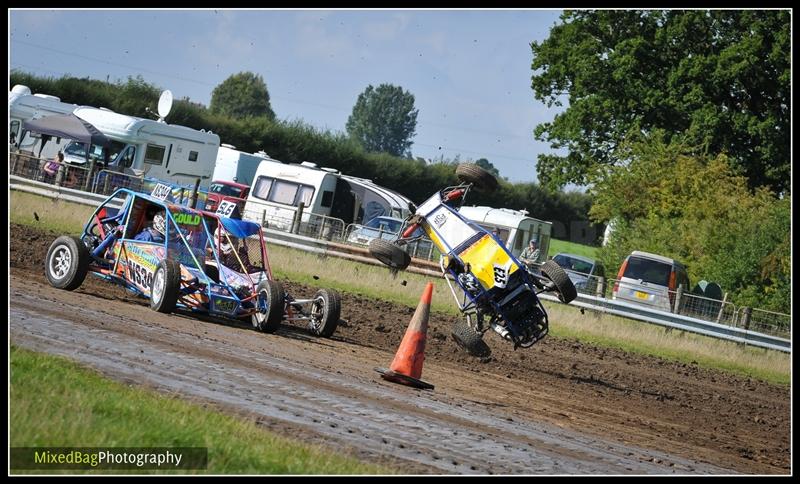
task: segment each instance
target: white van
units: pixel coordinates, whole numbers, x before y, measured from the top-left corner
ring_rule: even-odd
[[[339,219],[343,222],[342,230],[351,223],[363,223],[381,215],[405,217],[409,212],[410,200],[397,193],[377,185],[366,179],[343,175],[335,169],[319,167],[314,163],[285,164],[272,160],[263,160],[257,169],[246,204],[243,218],[259,222],[268,221],[270,227],[280,230],[288,230],[298,206],[303,203],[303,221],[308,222],[312,214]]]
[[[15,85],[9,93],[9,144],[11,149],[16,149],[38,156],[41,148],[41,158],[52,159],[57,152],[63,150],[70,140],[55,138],[51,138],[42,146],[42,137],[40,133],[24,132],[22,126],[24,121],[30,121],[48,116],[70,114],[79,106],[75,104],[65,103],[55,96],[43,94],[31,94],[29,87],[22,85]]]
[[[99,147],[91,146],[87,156],[84,149],[76,147],[81,143],[73,143],[65,149],[65,161],[80,164],[92,157],[101,158],[97,161],[104,161],[107,153],[108,167],[123,171],[132,170],[145,176],[167,181],[174,184],[190,185],[200,178],[200,188],[207,188],[211,182],[220,143],[219,136],[209,131],[194,129],[178,125],[172,125],[159,121],[120,114],[104,108],[80,107],[74,110],[74,114],[88,122],[113,141],[111,149],[105,153]],[[70,151],[75,151],[78,155],[74,156]],[[81,160],[80,154],[86,155]]]
[[[239,183],[247,185],[251,185],[256,172],[261,161],[266,160],[272,160],[263,150],[252,154],[236,150],[233,145],[223,143],[218,150],[215,167],[212,179],[215,181],[223,181]]]
[[[458,210],[462,216],[473,221],[489,231],[496,230],[499,237],[514,256],[518,258],[531,239],[536,239],[539,250],[539,258],[538,262],[543,263],[547,258],[552,229],[552,222],[539,220],[528,216],[526,211],[521,211],[504,208],[496,208],[484,206],[463,206]]]

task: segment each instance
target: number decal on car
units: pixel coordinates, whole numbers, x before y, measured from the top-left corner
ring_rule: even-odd
[[[172,195],[172,190],[170,186],[159,183],[153,188],[151,194],[153,197],[158,198],[162,200],[165,200]]]
[[[219,206],[216,211],[216,214],[225,217],[230,217],[233,212],[237,206],[235,203],[225,200],[220,202]]]
[[[153,277],[153,273],[149,271],[142,266],[132,261],[128,261],[128,275],[130,280],[140,287],[145,287],[149,288],[152,284]]]
[[[508,274],[506,269],[498,266],[494,266],[494,279],[496,287],[504,288],[508,281]]]
[[[437,228],[441,228],[447,220],[447,215],[444,213],[440,213],[434,217],[434,222]]]

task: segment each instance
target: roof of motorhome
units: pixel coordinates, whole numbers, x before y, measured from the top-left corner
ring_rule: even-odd
[[[265,175],[273,177],[287,178],[301,182],[307,182],[313,184],[318,183],[328,176],[336,177],[338,175],[313,167],[303,166],[299,164],[286,164],[270,158],[261,161],[256,171],[256,176]]]
[[[219,136],[210,132],[199,131],[188,127],[177,125],[172,125],[158,121],[121,114],[107,109],[82,106],[74,110],[75,115],[89,122],[106,135],[124,140],[135,141],[141,131],[148,133],[204,143],[219,144]]]
[[[340,177],[351,183],[359,184],[381,195],[385,199],[391,203],[393,207],[397,207],[403,210],[408,210],[408,206],[411,200],[399,193],[376,184],[370,180],[343,174]]]
[[[463,206],[458,210],[463,216],[477,222],[484,222],[511,227],[517,227],[522,220],[529,219],[548,224],[552,224],[552,222],[536,219],[527,215],[520,211],[504,208],[497,208],[485,206]]]
[[[67,114],[72,112],[79,106],[75,104],[66,103],[55,97],[46,97],[43,95],[28,94],[9,91],[9,106],[13,116],[13,110],[25,109],[22,107],[29,107],[35,109],[46,110],[62,114]]]

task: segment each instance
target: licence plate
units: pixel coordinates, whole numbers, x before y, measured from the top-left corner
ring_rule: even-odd
[[[635,291],[635,296],[640,299],[648,299],[649,295],[648,293],[639,291]]]

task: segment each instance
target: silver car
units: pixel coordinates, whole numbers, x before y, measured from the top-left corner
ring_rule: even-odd
[[[665,311],[671,311],[678,286],[682,284],[685,290],[689,290],[689,280],[685,266],[676,260],[656,254],[638,251],[633,251],[625,260],[620,268],[612,294],[613,299],[617,299],[646,306]]]

